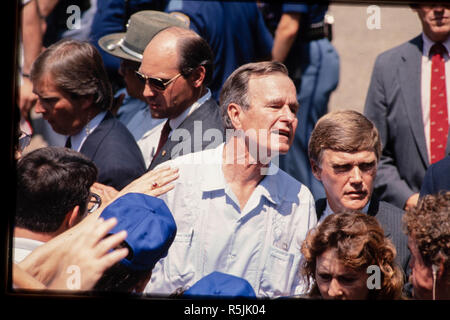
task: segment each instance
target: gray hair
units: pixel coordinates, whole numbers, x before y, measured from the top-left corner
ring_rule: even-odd
[[[232,103],[240,105],[243,110],[247,110],[250,106],[248,95],[248,84],[251,76],[258,76],[280,72],[284,74],[288,75],[288,71],[285,65],[282,63],[274,61],[266,61],[262,62],[250,63],[243,65],[234,71],[227,79],[222,88],[219,99],[222,119],[225,129],[233,129],[232,123],[227,111],[228,106]]]

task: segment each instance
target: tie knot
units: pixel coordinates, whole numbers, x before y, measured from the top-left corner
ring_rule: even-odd
[[[430,51],[430,55],[432,56],[436,54],[443,56],[447,51],[446,47],[441,43],[436,43],[431,47]]]
[[[169,124],[169,118],[165,123],[162,129],[162,133],[166,134],[166,135],[170,133],[171,129],[170,125]]]

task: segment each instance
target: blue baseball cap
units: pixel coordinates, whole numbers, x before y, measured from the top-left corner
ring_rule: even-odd
[[[117,199],[103,210],[100,217],[106,220],[115,217],[119,223],[111,230],[111,234],[117,233],[123,230],[127,231],[127,237],[125,243],[129,248],[130,252],[128,256],[119,262],[133,270],[152,270],[156,263],[167,255],[168,250],[175,237],[177,229],[173,216],[163,200],[145,194],[137,193],[128,193]]]
[[[248,281],[239,277],[219,272],[212,272],[212,273],[204,277],[198,281],[191,287],[183,293],[183,297],[189,298],[197,296],[202,297],[210,296],[211,297],[225,297],[256,298],[254,290]]]

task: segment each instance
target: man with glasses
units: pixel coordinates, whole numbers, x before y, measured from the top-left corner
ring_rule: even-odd
[[[17,168],[16,205],[13,246],[13,258],[15,262],[20,262],[34,249],[77,224],[87,214],[94,211],[100,204],[100,198],[90,192],[90,188],[97,179],[98,171],[94,163],[85,156],[71,149],[58,147],[45,147],[33,151],[25,155],[18,161]]]
[[[144,50],[151,39],[159,32],[171,26],[188,27],[186,22],[170,14],[163,12],[151,10],[145,10],[132,14],[128,22],[126,32],[118,32],[106,34],[97,41],[102,51],[115,58],[120,58],[120,65],[118,71],[123,80],[125,87],[118,90],[115,94],[116,100],[121,102],[117,104],[118,109],[113,111],[116,116],[127,128],[131,132],[141,151],[147,168],[150,165],[151,155],[152,140],[158,139],[162,125],[158,127],[165,120],[153,118],[143,95],[144,84],[138,78],[136,72],[139,68]],[[152,138],[155,134],[156,138]]]
[[[211,96],[211,92],[207,87],[212,78],[213,68],[213,54],[207,42],[193,31],[178,27],[169,27],[154,36],[145,49],[140,67],[136,73],[144,84],[143,96],[149,106],[152,117],[158,119],[165,118],[169,119],[161,127],[161,134],[154,138],[151,157],[152,161],[148,169],[152,169],[161,163],[181,155],[215,147],[223,142],[223,126],[218,105]]]

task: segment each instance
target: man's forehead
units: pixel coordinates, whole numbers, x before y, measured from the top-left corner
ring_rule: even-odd
[[[363,150],[354,152],[350,152],[338,151],[330,149],[325,149],[322,156],[322,159],[326,159],[333,162],[346,162],[350,163],[371,162],[377,159],[374,151]]]
[[[249,77],[248,88],[248,92],[250,97],[256,97],[263,100],[270,101],[277,101],[289,99],[294,103],[297,101],[295,87],[291,79],[285,74],[281,72],[274,72],[269,74],[257,75],[252,75]]]

